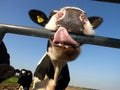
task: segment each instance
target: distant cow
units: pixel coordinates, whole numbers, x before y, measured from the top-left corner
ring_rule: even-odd
[[[0,83],[6,79],[10,78],[10,77],[15,75],[15,71],[14,66],[13,68],[10,64],[10,57],[9,53],[8,53],[5,45],[4,42],[1,42],[0,47]]]
[[[36,23],[45,27],[45,29],[51,30],[51,31],[55,32],[54,36],[53,38],[49,38],[48,42],[47,53],[46,52],[44,57],[43,57],[36,70],[34,78],[34,82],[33,86],[34,90],[64,90],[66,86],[67,87],[69,80],[69,78],[65,78],[64,80],[64,77],[66,77],[66,73],[69,77],[68,73],[69,75],[67,64],[68,61],[72,61],[76,59],[79,55],[81,51],[81,46],[84,44],[81,42],[79,43],[71,37],[69,33],[78,34],[90,35],[94,35],[95,33],[94,29],[96,28],[102,23],[103,19],[99,17],[94,16],[92,17],[87,17],[87,16],[86,12],[79,8],[75,7],[65,7],[59,10],[54,10],[51,14],[49,18],[48,19],[46,15],[44,12],[37,10],[31,10],[29,13],[31,19]],[[67,84],[64,88],[63,86],[64,82],[66,84],[67,81]],[[39,73],[38,75],[36,74]],[[60,84],[59,82],[60,80]],[[39,82],[39,86],[38,84]],[[43,63],[45,64],[42,64]],[[48,65],[50,66],[47,66]],[[47,81],[49,82],[46,82]]]
[[[32,80],[32,72],[30,70],[22,69],[19,74],[19,77],[18,82],[20,85],[19,90],[29,90]]]

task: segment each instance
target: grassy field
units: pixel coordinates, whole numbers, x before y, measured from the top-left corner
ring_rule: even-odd
[[[2,82],[3,83],[16,83],[18,81],[18,77],[14,76],[16,77],[12,77]]]
[[[12,77],[4,81],[0,84],[0,90],[18,90],[19,86],[17,83],[18,79],[18,77]],[[99,90],[97,89],[84,88],[71,86],[69,86],[65,89],[68,90]],[[30,90],[32,90],[31,87]]]

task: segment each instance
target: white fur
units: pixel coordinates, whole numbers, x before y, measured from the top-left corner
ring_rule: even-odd
[[[39,90],[40,86],[41,80],[40,80],[36,77],[34,77],[33,80],[33,90]]]
[[[83,34],[84,33],[86,35],[94,35],[95,33],[95,31],[94,31],[92,26],[89,21],[90,20],[86,20],[84,26]]]
[[[21,87],[20,85],[19,90],[24,90],[22,85]]]
[[[55,88],[56,84],[54,80],[50,79],[50,81],[46,75],[45,78],[45,79],[41,81],[42,80],[40,80],[36,77],[33,78],[33,90],[55,90]]]
[[[57,22],[57,18],[54,14],[49,21],[45,26],[45,28],[49,30],[54,31],[57,29],[56,20]]]
[[[83,12],[85,12],[85,11],[77,7],[70,7],[68,6],[63,8],[60,10],[65,9],[70,9],[68,8],[72,9],[76,9],[79,10]]]

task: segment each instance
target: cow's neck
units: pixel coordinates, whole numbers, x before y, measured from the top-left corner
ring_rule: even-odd
[[[54,68],[54,79],[55,83],[57,83],[58,77],[61,72],[62,69],[66,63],[66,62],[53,61],[52,61]]]

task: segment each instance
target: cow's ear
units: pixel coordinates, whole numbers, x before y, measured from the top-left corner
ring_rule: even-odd
[[[48,19],[45,13],[39,10],[33,9],[29,11],[29,15],[33,22],[34,22],[42,26],[44,26],[48,23]]]
[[[102,21],[103,23],[103,18],[96,16],[91,16],[93,17],[88,17],[88,19],[92,25],[93,27],[93,29],[96,29],[100,24],[101,26]]]

